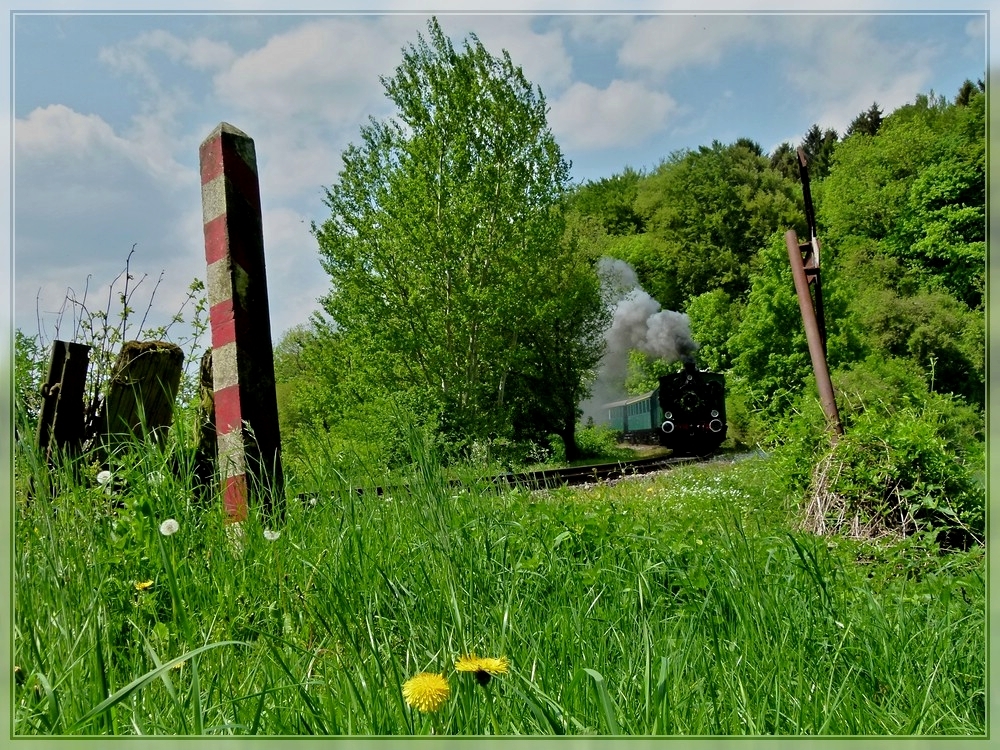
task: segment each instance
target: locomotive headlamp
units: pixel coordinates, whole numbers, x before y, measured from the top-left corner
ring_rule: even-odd
[[[719,412],[717,410],[713,410],[710,412],[710,416],[714,418],[718,417],[719,416]]]
[[[664,417],[667,421],[668,420],[672,419],[673,417],[672,413],[668,411],[664,413]]]

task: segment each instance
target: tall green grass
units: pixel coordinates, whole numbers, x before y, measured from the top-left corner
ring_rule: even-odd
[[[407,489],[384,496],[353,491],[350,478],[321,463],[290,473],[288,514],[273,542],[253,513],[238,538],[224,526],[219,510],[195,503],[190,471],[171,472],[169,455],[150,445],[117,459],[113,494],[95,482],[97,467],[59,475],[53,495],[18,493],[14,534],[14,660],[20,671],[13,710],[15,734],[206,734],[210,735],[411,734],[983,734],[985,730],[985,607],[983,550],[944,554],[920,540],[876,545],[791,533],[794,506],[764,458],[675,469],[668,474],[582,490],[507,491],[480,482],[452,488],[430,452],[415,441]],[[453,691],[438,713],[423,715],[404,703],[401,684],[421,670],[446,674]],[[454,660],[466,652],[510,658],[511,670],[481,687],[471,674],[455,674]],[[22,444],[17,465],[22,475],[43,470]],[[178,520],[178,533],[163,537],[158,528],[167,517]]]

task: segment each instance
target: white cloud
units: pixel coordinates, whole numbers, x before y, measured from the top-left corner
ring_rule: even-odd
[[[213,77],[213,98],[228,120],[252,136],[257,146],[262,188],[277,203],[307,196],[315,199],[323,185],[334,183],[340,164],[340,154],[349,142],[359,140],[360,127],[370,116],[383,117],[392,113],[378,76],[392,75],[404,43],[412,38],[421,21],[412,17],[341,17],[307,21],[286,32],[272,35],[264,45],[237,57]],[[205,127],[203,138],[215,124]]]
[[[197,174],[179,167],[164,172],[160,161],[162,145],[156,139],[135,141],[118,134],[98,115],[80,113],[60,104],[34,110],[15,122],[15,218],[16,308],[18,321],[34,320],[37,290],[42,289],[38,303],[42,311],[54,311],[62,302],[67,287],[73,287],[82,295],[89,274],[92,278],[87,302],[104,306],[108,285],[121,268],[132,244],[138,244],[132,271],[152,277],[144,282],[150,289],[162,268],[167,274],[154,302],[153,316],[163,320],[176,311],[164,305],[179,304],[181,290],[202,271],[203,259],[193,267],[191,241],[179,233],[177,220],[185,201],[199,201]],[[185,172],[190,185],[187,194],[178,190],[178,179]]]
[[[132,150],[127,142],[115,135],[111,127],[100,116],[81,114],[62,104],[54,104],[46,107],[34,109],[26,118],[17,121],[15,127],[15,152],[27,156],[76,155],[81,158],[85,153],[94,149],[115,152],[133,158]]]
[[[98,58],[121,77],[138,79],[141,85],[134,99],[137,112],[132,117],[129,127],[123,130],[123,137],[141,149],[149,169],[158,177],[177,186],[183,186],[191,178],[190,171],[183,168],[175,158],[183,143],[178,137],[181,121],[195,105],[190,92],[179,84],[166,86],[152,62],[152,52],[164,52],[172,62],[182,62],[193,67],[200,67],[213,57],[218,62],[226,58],[223,45],[202,39],[186,42],[162,30],[155,30],[141,34],[134,39],[100,49]]]
[[[572,75],[572,61],[564,45],[562,31],[557,29],[539,33],[532,28],[534,17],[526,16],[501,16],[491,19],[489,23],[483,23],[482,18],[471,18],[445,16],[439,19],[443,29],[453,40],[457,48],[471,31],[475,32],[486,49],[493,55],[499,57],[504,49],[508,51],[514,64],[521,67],[527,79],[541,88],[547,97],[554,91],[561,90],[570,84]]]
[[[202,37],[186,40],[162,29],[155,29],[114,45],[100,49],[97,58],[117,74],[137,76],[153,90],[146,93],[153,94],[161,90],[161,80],[154,67],[154,53],[160,53],[173,63],[178,63],[199,71],[219,70],[229,65],[236,59],[236,53],[229,44]]]
[[[791,47],[790,62],[785,65],[785,78],[793,88],[791,94],[815,113],[814,121],[843,133],[855,116],[877,102],[883,112],[889,112],[913,100],[916,94],[925,90],[932,77],[937,50],[924,44],[912,43],[888,45],[874,34],[870,16],[840,16],[833,20],[820,16],[797,22],[792,33],[782,34]]]
[[[227,68],[216,75],[214,81],[216,96],[225,104],[239,110],[251,111],[270,123],[286,123],[295,128],[308,123],[322,122],[327,125],[360,124],[369,111],[375,110],[383,95],[378,79],[380,74],[391,74],[396,63],[403,36],[398,23],[377,23],[364,19],[351,17],[310,21],[288,32],[275,35],[262,47],[239,57]]]
[[[360,127],[372,116],[379,119],[393,115],[395,106],[386,98],[379,76],[392,76],[402,59],[402,50],[415,42],[418,33],[427,38],[426,18],[418,16],[386,16],[378,17],[338,17],[307,21],[288,31],[272,36],[264,45],[238,57],[213,77],[214,98],[233,113],[234,123],[256,138],[262,178],[277,200],[307,196],[316,200],[322,187],[334,183],[341,164],[340,155],[350,142],[359,142]],[[541,85],[547,96],[568,84],[572,66],[559,31],[533,32],[531,16],[499,16],[487,24],[462,16],[445,16],[440,19],[443,28],[458,48],[473,29],[492,55],[508,49],[514,63],[522,67],[528,80]]]
[[[557,25],[565,30],[571,40],[603,47],[612,45],[617,46],[625,41],[639,21],[639,17],[629,14],[611,14],[577,15],[558,16]]]
[[[639,20],[622,44],[619,54],[620,65],[640,71],[662,76],[682,68],[703,65],[717,65],[739,45],[758,44],[769,38],[766,17],[743,15],[707,15],[670,14]]]
[[[79,113],[62,104],[54,104],[32,110],[27,117],[15,122],[15,152],[19,157],[55,161],[50,168],[57,171],[71,170],[86,162],[91,175],[105,174],[112,164],[124,161],[173,187],[183,184],[191,179],[192,172],[174,160],[171,140],[166,132],[168,126],[154,113],[143,113],[134,118],[133,127],[128,136],[118,135],[99,115]],[[93,157],[98,153],[103,156],[99,161]]]
[[[636,82],[615,80],[605,90],[580,82],[570,87],[552,106],[550,121],[555,135],[566,148],[585,150],[634,145],[663,129],[669,117],[676,109],[676,102],[666,93],[649,89]]]
[[[983,16],[978,16],[971,19],[965,27],[965,31],[970,40],[975,43],[978,52],[982,51],[981,45],[985,44],[986,34],[986,18]]]
[[[162,51],[174,62],[181,62],[195,69],[202,70],[220,69],[232,63],[237,55],[229,44],[201,37],[188,41],[162,30],[156,30],[139,36],[135,41],[137,47]]]

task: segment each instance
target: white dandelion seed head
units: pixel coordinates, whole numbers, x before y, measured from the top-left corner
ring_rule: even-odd
[[[159,528],[160,533],[165,536],[169,536],[175,533],[179,530],[179,523],[174,519],[170,518],[162,522]]]
[[[102,470],[97,474],[96,479],[99,485],[108,485],[112,478],[112,473],[107,470]]]
[[[277,540],[280,536],[280,531],[266,529],[263,531],[263,535],[266,540],[272,542]]]

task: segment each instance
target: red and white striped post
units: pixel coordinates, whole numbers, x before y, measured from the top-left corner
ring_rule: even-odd
[[[199,149],[207,272],[207,285],[213,352],[212,359],[215,415],[218,444],[218,464],[223,480],[223,505],[229,521],[236,522],[246,519],[250,499],[261,500],[266,516],[284,512],[284,494],[273,357],[264,257],[260,195],[254,142],[249,136],[224,121],[203,142]]]

